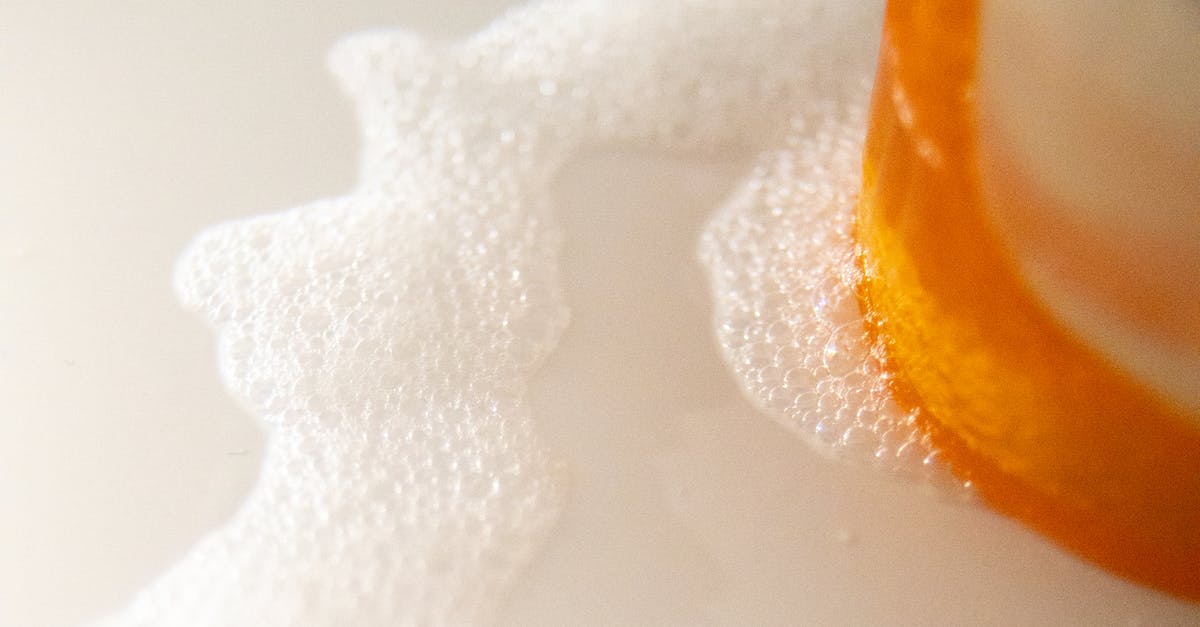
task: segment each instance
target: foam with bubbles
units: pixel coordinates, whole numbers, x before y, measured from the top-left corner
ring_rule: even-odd
[[[824,454],[935,484],[957,496],[970,496],[941,463],[927,433],[916,427],[919,409],[902,407],[892,398],[884,346],[867,335],[855,290],[862,276],[851,231],[861,172],[862,137],[866,122],[861,104],[841,108],[825,103],[794,123],[797,127],[786,148],[763,155],[745,187],[711,221],[701,240],[701,257],[709,269],[715,297],[718,341],[745,392],[762,410]]]
[[[178,263],[176,286],[182,302],[206,317],[217,333],[221,370],[228,385],[268,430],[261,477],[239,512],[110,620],[117,625],[321,625],[472,624],[494,620],[505,590],[550,532],[568,488],[552,454],[540,440],[524,396],[531,374],[553,348],[569,317],[556,278],[559,240],[549,189],[558,169],[571,156],[595,144],[638,144],[674,153],[774,146],[702,236],[702,256],[712,273],[718,337],[745,391],[769,413],[824,449],[907,469],[927,468],[930,449],[905,416],[887,403],[885,376],[864,340],[851,293],[853,265],[847,230],[857,179],[868,80],[873,64],[882,3],[790,0],[591,1],[528,4],[458,45],[437,47],[405,31],[375,31],[352,37],[335,48],[330,64],[359,109],[364,142],[360,181],[349,195],[214,227],[199,235]]]

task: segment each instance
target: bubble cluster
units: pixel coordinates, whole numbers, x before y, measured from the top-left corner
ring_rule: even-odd
[[[742,190],[710,222],[701,239],[701,257],[709,270],[714,292],[718,341],[745,392],[764,411],[823,453],[960,491],[962,487],[939,462],[927,435],[916,426],[916,410],[902,408],[893,400],[883,345],[868,336],[855,292],[861,276],[851,231],[860,178],[867,89],[844,105],[835,102],[811,103],[806,114],[796,118],[785,148],[763,155]]]
[[[537,3],[515,10],[463,43],[439,47],[405,31],[373,31],[347,39],[331,54],[331,65],[357,107],[363,131],[361,176],[352,193],[291,210],[215,226],[198,236],[179,262],[175,283],[182,303],[204,316],[216,331],[221,369],[229,387],[268,431],[261,477],[239,512],[110,620],[117,625],[332,625],[473,624],[493,620],[508,584],[534,554],[556,518],[567,488],[524,400],[530,375],[555,345],[569,318],[558,284],[557,256],[562,236],[555,223],[549,185],[566,159],[593,145],[631,144],[680,153],[778,145],[708,229],[702,247],[713,277],[719,336],[738,377],[766,410],[827,450],[872,456],[894,467],[929,458],[928,445],[886,400],[886,381],[864,339],[849,288],[853,281],[846,228],[856,180],[866,78],[873,64],[882,2],[589,0]]]

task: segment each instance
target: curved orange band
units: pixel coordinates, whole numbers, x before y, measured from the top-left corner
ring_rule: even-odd
[[[957,475],[974,483],[982,497],[996,508],[1026,522],[1069,549],[1117,573],[1189,599],[1200,600],[1200,431],[1190,417],[1077,339],[1045,310],[1024,282],[1011,255],[989,222],[980,182],[973,96],[978,38],[979,3],[965,0],[890,0],[864,158],[864,184],[856,225],[864,273],[860,296],[870,331],[885,342],[899,399],[922,409],[923,423]]]

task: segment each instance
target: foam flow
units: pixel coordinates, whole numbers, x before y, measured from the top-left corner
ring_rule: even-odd
[[[862,333],[850,287],[854,279],[848,227],[882,4],[787,0],[595,1],[527,5],[457,46],[435,47],[404,31],[379,31],[350,38],[335,49],[331,64],[360,111],[364,141],[361,181],[350,194],[283,212],[213,227],[200,235],[179,261],[176,286],[182,302],[208,319],[217,333],[221,368],[229,386],[268,431],[261,478],[240,511],[134,599],[113,625],[327,625],[474,624],[494,620],[506,588],[550,532],[566,490],[552,453],[541,443],[524,397],[528,379],[556,342],[569,317],[557,283],[558,232],[548,189],[559,167],[578,151],[595,144],[634,144],[674,152],[773,147],[704,233],[701,248],[713,280],[718,336],[739,381],[764,410],[824,450],[925,474],[931,451],[906,416],[888,404],[885,378]]]
[[[928,436],[916,427],[918,409],[903,409],[892,398],[883,345],[867,336],[855,292],[861,274],[851,233],[854,207],[860,183],[862,140],[866,124],[863,106],[853,104],[840,108],[824,102],[793,123],[796,131],[783,149],[765,154],[744,188],[711,221],[701,240],[701,257],[709,269],[714,292],[718,340],[745,393],[766,413],[824,454],[938,485],[964,497],[963,488],[940,462]]]

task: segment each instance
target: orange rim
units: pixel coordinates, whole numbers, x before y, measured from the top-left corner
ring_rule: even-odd
[[[864,276],[859,292],[869,331],[885,343],[898,399],[921,409],[922,424],[955,472],[975,484],[981,496],[996,508],[1027,523],[1069,549],[1117,573],[1192,600],[1200,600],[1200,431],[1190,417],[1076,338],[1044,309],[1024,282],[1011,255],[987,219],[978,166],[973,95],[978,37],[978,2],[964,0],[890,0],[864,158],[864,186],[855,224]]]

